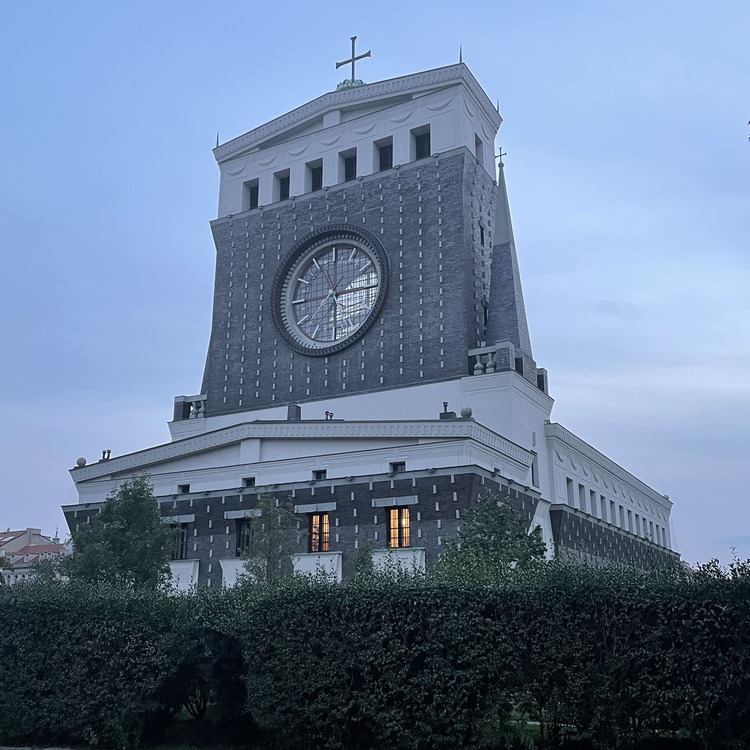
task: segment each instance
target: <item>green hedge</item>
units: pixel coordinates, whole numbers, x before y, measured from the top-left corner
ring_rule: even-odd
[[[295,578],[278,585],[179,596],[57,584],[20,585],[0,590],[0,744],[63,742],[131,747],[167,728],[178,707],[197,690],[210,698],[210,720],[236,730],[232,743],[272,748],[396,748],[400,749],[517,747],[529,721],[538,734],[537,746],[611,748],[648,747],[681,738],[705,749],[750,747],[750,567],[739,563],[726,572],[711,565],[691,575],[678,572],[643,574],[619,569],[549,564],[513,574],[493,586],[464,581],[440,582],[413,576],[377,577],[337,585]]]

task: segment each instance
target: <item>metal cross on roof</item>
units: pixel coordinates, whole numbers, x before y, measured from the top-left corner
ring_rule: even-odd
[[[371,50],[358,56],[356,55],[355,48],[357,36],[351,37],[352,49],[352,58],[336,63],[336,70],[341,67],[350,63],[352,67],[351,72],[351,84],[354,85],[356,80],[355,75],[355,61],[368,57],[371,57]]]

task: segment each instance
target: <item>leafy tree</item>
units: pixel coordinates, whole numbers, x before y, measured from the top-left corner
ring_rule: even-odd
[[[74,552],[60,563],[60,571],[70,578],[97,583],[110,582],[138,589],[156,589],[165,585],[170,576],[169,562],[174,536],[173,530],[162,522],[153,490],[145,474],[124,482],[109,495],[100,513],[73,535]]]
[[[527,567],[544,560],[546,548],[538,526],[529,534],[526,521],[508,504],[501,501],[496,494],[488,492],[480,496],[476,505],[464,514],[461,530],[455,540],[447,540],[439,560],[436,573],[440,577],[477,578],[481,580],[493,580],[510,569]]]
[[[4,555],[0,555],[0,571],[5,570],[13,570],[13,567],[8,557]],[[6,582],[4,577],[0,572],[0,585],[2,585]]]
[[[289,498],[279,501],[271,495],[259,495],[256,508],[261,514],[246,519],[247,527],[244,548],[242,552],[247,582],[271,583],[288,576],[293,573],[292,554],[296,540],[297,521]]]

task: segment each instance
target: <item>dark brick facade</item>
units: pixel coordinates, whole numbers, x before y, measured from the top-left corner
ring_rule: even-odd
[[[539,498],[501,484],[499,479],[484,471],[455,468],[429,472],[407,472],[402,475],[335,480],[245,489],[242,493],[204,493],[159,499],[162,516],[195,515],[195,522],[188,525],[188,543],[187,558],[200,560],[199,585],[221,586],[222,580],[221,558],[236,558],[236,521],[224,519],[227,511],[249,510],[255,507],[259,495],[270,495],[280,499],[290,498],[295,505],[336,502],[336,511],[329,511],[331,528],[330,551],[343,551],[343,576],[350,574],[357,544],[371,543],[373,549],[385,549],[387,545],[387,508],[373,507],[374,498],[417,497],[417,503],[411,506],[411,547],[426,549],[427,565],[439,555],[444,539],[455,537],[460,526],[462,513],[475,504],[481,491],[491,491],[510,504],[530,525]],[[98,511],[99,503],[66,510],[66,519],[72,532]],[[308,552],[307,517],[300,516],[296,552]]]
[[[206,416],[339,395],[397,387],[464,376],[468,373],[467,350],[485,340],[485,308],[490,284],[492,216],[496,191],[495,183],[467,150],[463,148],[272,205],[214,221],[212,227],[217,253],[212,332],[202,390],[207,396]],[[390,268],[389,293],[379,318],[363,337],[344,350],[324,357],[296,353],[279,333],[273,318],[273,286],[276,273],[294,245],[310,233],[338,223],[364,228],[378,238],[388,256]]]
[[[595,562],[621,563],[643,569],[652,569],[673,565],[679,561],[679,555],[666,548],[583,513],[566,505],[553,505],[550,509],[550,517],[554,540],[556,557],[570,557]]]

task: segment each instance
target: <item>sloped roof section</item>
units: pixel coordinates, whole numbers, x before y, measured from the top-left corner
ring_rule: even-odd
[[[401,100],[442,88],[461,82],[468,88],[497,130],[502,120],[499,114],[466,65],[460,63],[453,65],[355,87],[346,88],[327,93],[293,110],[215,148],[213,152],[218,164],[243,152],[261,147],[265,142],[309,124],[332,110],[363,106],[376,101],[382,106],[388,99]]]

